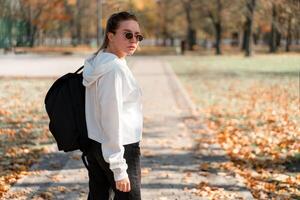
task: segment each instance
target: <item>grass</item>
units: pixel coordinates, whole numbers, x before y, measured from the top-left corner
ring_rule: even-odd
[[[258,56],[251,58],[246,58],[242,56],[209,56],[197,57],[193,56],[185,57],[171,57],[168,61],[185,84],[188,90],[192,90],[192,95],[197,104],[203,103],[203,98],[208,102],[213,103],[220,100],[219,96],[214,95],[214,91],[207,91],[207,85],[223,91],[226,92],[235,84],[240,84],[240,87],[236,88],[241,92],[246,92],[251,84],[257,83],[274,85],[288,83],[292,81],[297,82],[300,70],[300,56],[294,55],[287,55],[267,56]],[[292,92],[299,93],[296,86]],[[231,99],[233,104],[237,102],[233,99]]]
[[[204,120],[197,123],[205,123],[212,131],[217,139],[229,156],[233,164],[232,170],[244,177],[247,185],[255,198],[260,199],[294,199],[300,198],[300,177],[299,173],[300,169],[298,158],[300,151],[300,104],[300,84],[299,80],[300,62],[300,55],[264,55],[247,58],[240,56],[209,56],[195,57],[191,56],[171,57],[167,59],[187,89],[200,111]]]
[[[299,71],[300,67],[299,65],[300,61],[300,55],[295,55],[284,54],[282,55],[258,55],[253,57],[247,58],[243,56],[208,56],[198,57],[194,56],[186,57],[180,57],[185,59],[178,59],[184,61],[185,65],[191,67],[189,66],[194,66],[198,68],[199,66],[204,67],[208,67],[212,69],[220,70],[220,69],[224,70],[245,71],[272,71],[270,72],[279,71]],[[197,65],[193,64],[197,61]],[[176,68],[177,66],[173,66]]]

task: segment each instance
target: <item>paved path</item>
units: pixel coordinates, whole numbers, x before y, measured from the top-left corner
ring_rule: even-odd
[[[47,77],[58,76],[65,73],[74,71],[78,68],[83,65],[85,55],[64,56],[58,55],[38,55],[32,54],[28,55],[27,54],[23,55],[0,55],[0,76],[19,77]]]
[[[199,171],[200,162],[211,160],[212,161],[221,160],[226,160],[226,157],[217,144],[211,146],[207,146],[200,152],[195,153],[196,139],[199,135],[193,134],[190,128],[183,123],[182,118],[190,116],[193,109],[195,107],[182,87],[168,64],[157,57],[131,57],[129,63],[143,91],[144,111],[144,126],[143,139],[141,144],[142,156],[141,162],[142,168],[142,200],[170,200],[203,199],[193,193],[195,187],[202,181],[206,181],[213,185],[218,185],[231,190],[230,186],[234,186],[239,189],[232,191],[247,199],[252,199],[251,194],[246,190],[241,181],[233,176],[222,177],[216,172],[204,176]],[[45,198],[60,199],[86,199],[86,195],[88,191],[87,178],[87,174],[85,169],[81,162],[79,152],[69,153],[69,154],[58,152],[54,144],[46,156],[42,158],[41,162],[33,166],[29,175],[19,180],[11,189],[6,196],[8,200],[17,195],[21,199],[41,199]],[[32,67],[33,72],[31,74],[29,68],[25,69],[27,75],[46,76],[49,69],[40,70],[40,68]],[[56,71],[52,69],[51,76],[61,74],[61,68],[74,70],[74,64],[80,64],[79,58],[68,67],[55,68],[60,70]],[[18,72],[18,76],[26,75]],[[209,134],[204,137],[213,137]],[[0,57],[0,70],[2,65]],[[7,76],[9,73],[3,73]]]
[[[134,60],[134,71],[137,78],[143,89],[143,95],[145,107],[145,122],[144,133],[142,143],[143,154],[142,165],[144,168],[144,175],[142,179],[142,189],[143,199],[151,199],[155,200],[164,199],[197,199],[197,196],[186,190],[195,188],[199,182],[199,178],[196,173],[190,173],[190,171],[194,171],[198,169],[199,163],[192,152],[192,148],[195,144],[183,123],[181,119],[181,114],[189,111],[187,106],[184,111],[177,106],[176,97],[172,87],[170,87],[173,83],[171,79],[172,77],[168,70],[171,69],[158,58],[154,59],[145,57],[146,58]]]

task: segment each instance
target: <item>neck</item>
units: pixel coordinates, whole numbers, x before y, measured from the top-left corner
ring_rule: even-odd
[[[125,58],[126,55],[123,53],[122,53],[115,48],[109,45],[108,46],[104,51],[110,53],[114,54],[120,58],[120,59]]]

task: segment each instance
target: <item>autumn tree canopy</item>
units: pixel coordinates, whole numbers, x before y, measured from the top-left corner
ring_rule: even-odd
[[[300,32],[300,0],[214,0],[210,1],[202,0],[87,0],[0,0],[0,47],[6,42],[8,46],[15,46],[27,44],[30,46],[47,44],[48,39],[64,41],[68,44],[76,45],[93,43],[99,36],[99,26],[103,34],[106,20],[111,14],[118,11],[127,10],[134,12],[138,18],[146,39],[152,39],[156,41],[155,45],[174,45],[174,39],[185,40],[189,50],[193,50],[195,45],[201,45],[201,42],[212,41],[217,54],[221,54],[224,41],[230,39],[232,44],[240,46],[249,56],[251,52],[251,43],[257,44],[262,43],[269,46],[270,52],[275,52],[283,43],[285,48],[289,52],[291,44],[299,44]]]

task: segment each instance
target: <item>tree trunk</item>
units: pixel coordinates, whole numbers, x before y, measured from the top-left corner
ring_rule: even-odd
[[[216,55],[220,55],[222,54],[221,49],[221,38],[222,40],[221,36],[222,32],[222,28],[221,23],[217,23],[215,24],[216,34],[216,45],[215,43],[216,47]]]
[[[170,38],[170,46],[174,47],[174,37],[172,35]]]
[[[81,9],[81,0],[77,0],[76,5],[76,18],[75,16],[76,20],[75,24],[76,30],[76,36],[77,44],[81,44],[82,43],[81,28],[81,11],[80,13]]]
[[[215,18],[211,10],[208,11],[208,14],[212,21],[215,32],[215,46],[214,44],[215,50],[215,54],[217,55],[221,55],[222,53],[221,49],[222,37],[222,32],[221,15],[222,7],[221,0],[217,0],[217,17]]]
[[[33,11],[30,3],[29,5],[29,11],[28,9],[29,13],[29,25],[28,23],[29,27],[29,36],[28,34],[29,38],[28,37],[29,41],[29,46],[32,47],[33,47],[34,43],[34,35],[33,37],[34,33],[34,27],[32,23],[34,17],[33,15]]]
[[[187,40],[188,50],[193,50],[193,42],[191,36],[193,35],[193,31],[191,27],[188,27],[187,32]]]
[[[160,35],[161,34],[157,33],[155,35],[155,46],[160,46],[161,45],[160,42]]]
[[[196,33],[195,29],[192,29],[192,28],[188,30],[188,39],[189,37],[188,44],[189,50],[194,50],[194,46],[196,43]]]
[[[73,6],[67,4],[67,2],[65,2],[65,6],[67,14],[70,16],[69,26],[71,35],[71,43],[74,48],[77,44],[76,38],[76,34],[75,17],[76,10]],[[73,10],[75,9],[75,11]]]
[[[78,42],[77,41],[76,30],[75,21],[73,17],[72,18],[70,21],[71,33],[71,42],[73,47],[77,46]]]
[[[64,40],[63,42],[64,38],[63,27],[61,26],[58,31],[59,35],[60,43],[61,46],[64,46]]]
[[[282,35],[277,29],[276,34],[276,46],[277,48],[281,46],[281,41]]]
[[[184,2],[184,6],[186,15],[187,25],[187,38],[188,50],[193,50],[193,48],[194,42],[192,37],[191,36],[193,35],[193,31],[194,31],[192,27],[191,11],[192,9],[190,2]]]
[[[217,21],[215,25],[216,33],[216,55],[220,55],[222,54],[221,49],[222,30],[221,18],[222,6],[221,0],[217,0]]]
[[[162,9],[163,9],[161,13],[162,13],[163,17],[162,15],[162,28],[163,42],[163,46],[167,46],[167,41],[169,37],[168,29],[167,18],[167,14],[165,12],[166,6],[164,3],[161,8]]]
[[[253,42],[255,45],[259,45],[258,44],[261,39],[261,30],[259,27],[255,32],[254,34],[253,32]]]
[[[253,33],[253,44],[256,45],[258,44],[259,38],[259,33]]]
[[[290,51],[290,47],[292,38],[291,29],[292,16],[290,13],[288,20],[287,36],[286,39],[286,52],[289,52]]]
[[[32,47],[34,46],[36,32],[37,30],[36,26],[33,26],[31,23],[30,26],[30,31],[29,46]]]
[[[239,33],[237,32],[232,32],[231,37],[231,41],[232,39],[231,44],[232,47],[239,46]]]
[[[300,30],[298,30],[300,29],[296,30],[295,39],[296,37],[296,43],[294,44],[299,45],[300,43],[299,44],[300,37]],[[292,42],[291,41],[291,43],[292,43]]]
[[[270,42],[269,46],[271,54],[272,53],[273,53],[277,51],[277,43],[276,45],[277,35],[276,37],[277,33],[276,20],[277,16],[276,7],[274,3],[272,6],[272,22],[271,27]]]
[[[97,25],[97,46],[100,47],[102,38],[102,29],[101,24],[102,26],[101,22],[102,18],[102,4],[101,0],[97,0],[97,5],[96,3],[97,9],[96,7],[97,17],[97,21],[96,19],[97,23],[96,21]]]
[[[163,25],[162,35],[163,37],[163,41],[162,46],[165,46],[163,47],[167,46],[167,42],[168,36],[167,29],[166,25]]]
[[[45,43],[46,34],[45,31],[42,31],[41,35],[42,33],[41,38],[41,44],[44,45]]]
[[[243,33],[242,46],[241,50],[244,51],[246,48],[246,41],[248,40],[248,36],[247,33],[248,33],[246,29],[246,22],[244,28]]]
[[[245,56],[249,57],[250,56],[252,55],[252,35],[253,23],[254,13],[256,2],[256,0],[248,0],[247,3],[247,8],[248,10],[246,18],[246,24],[247,40],[245,42]]]

